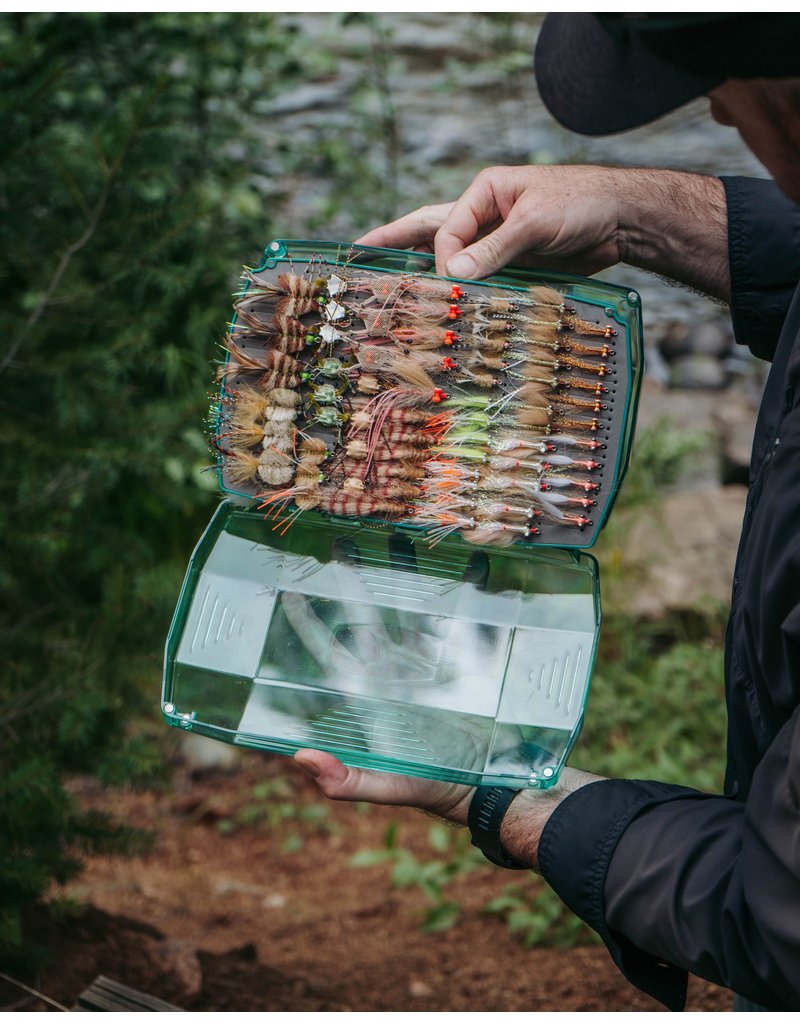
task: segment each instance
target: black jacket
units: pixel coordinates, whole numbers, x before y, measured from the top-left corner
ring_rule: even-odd
[[[728,710],[728,766],[724,796],[711,796],[687,788],[646,781],[608,780],[579,789],[557,808],[541,837],[541,872],[564,901],[601,934],[614,960],[630,981],[674,1009],[684,1008],[687,969],[772,1009],[800,1009],[800,288],[800,210],[783,197],[772,183],[750,179],[723,179],[728,199],[730,260],[733,290],[732,313],[737,340],[773,363],[762,400],[753,445],[750,488],[736,568],[726,647],[726,699]]]

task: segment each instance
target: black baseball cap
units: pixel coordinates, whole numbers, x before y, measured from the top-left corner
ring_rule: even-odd
[[[800,15],[794,14],[547,14],[535,50],[534,67],[541,97],[553,116],[566,127],[585,136],[610,134],[643,125],[709,91],[730,78],[780,78],[800,76]]]

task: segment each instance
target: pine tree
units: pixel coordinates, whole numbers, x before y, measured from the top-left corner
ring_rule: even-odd
[[[293,74],[292,39],[266,15],[0,14],[0,229],[0,400],[2,407],[0,538],[0,645],[4,667],[0,687],[0,964],[22,950],[21,911],[53,881],[64,881],[78,869],[81,848],[124,845],[132,837],[112,822],[80,811],[63,786],[64,773],[80,771],[119,781],[152,765],[130,724],[144,708],[157,706],[162,644],[186,559],[215,502],[201,425],[208,402],[210,353],[223,328],[236,270],[244,259],[255,259],[271,232],[257,176],[259,104]]]

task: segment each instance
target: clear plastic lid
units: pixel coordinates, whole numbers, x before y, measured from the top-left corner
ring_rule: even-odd
[[[420,535],[399,525],[368,526],[308,513],[287,532],[229,502],[222,503],[193,555],[168,639],[162,706],[168,723],[235,744],[287,753],[310,747],[330,751],[347,764],[454,782],[545,788],[554,784],[580,728],[599,630],[599,597],[595,559],[575,551],[477,547],[450,536],[432,550]]]

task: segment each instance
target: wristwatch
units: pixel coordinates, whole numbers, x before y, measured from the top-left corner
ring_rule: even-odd
[[[499,786],[477,787],[472,799],[468,813],[468,827],[470,831],[472,844],[478,848],[488,860],[497,865],[512,869],[532,870],[531,865],[521,863],[511,856],[503,849],[500,837],[500,825],[511,802],[520,791]]]

